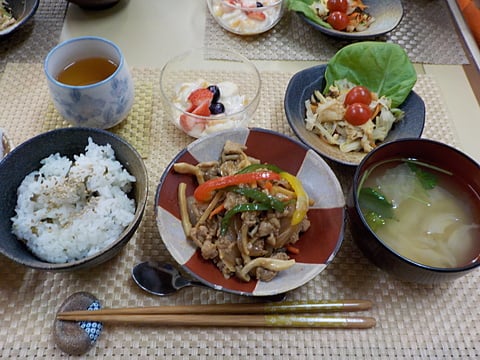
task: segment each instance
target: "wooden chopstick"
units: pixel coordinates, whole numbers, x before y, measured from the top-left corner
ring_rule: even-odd
[[[221,327],[225,326],[230,327],[299,327],[322,328],[337,328],[362,329],[374,327],[377,321],[371,317],[341,317],[331,316],[325,317],[314,315],[281,315],[245,314],[239,315],[231,314],[227,315],[195,314],[191,315],[185,314],[156,314],[152,315],[148,314],[134,315],[136,314],[99,315],[95,315],[96,311],[90,311],[90,315],[76,316],[75,320],[107,322],[112,323],[140,324],[149,325],[176,326],[212,326]]]
[[[272,327],[312,327],[335,328],[369,328],[375,326],[376,322],[374,318],[368,317],[345,317],[308,315],[304,313],[361,311],[371,309],[372,303],[368,300],[324,300],[322,301],[294,301],[277,303],[225,304],[141,307],[110,309],[104,309],[93,311],[84,310],[63,312],[57,314],[57,319],[72,321],[92,321],[122,323],[135,323],[172,326],[231,326]]]
[[[349,300],[332,300],[310,301],[288,301],[276,303],[252,303],[230,304],[189,305],[169,306],[141,307],[137,307],[110,309],[103,309],[94,311],[96,315],[145,314],[241,314],[302,313],[335,312],[360,311],[369,310],[372,306],[372,302],[367,300],[347,299]],[[57,318],[64,320],[77,319],[76,317],[82,315],[92,316],[91,311],[85,310],[58,313]]]

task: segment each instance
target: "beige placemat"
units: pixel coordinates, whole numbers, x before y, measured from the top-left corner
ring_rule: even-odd
[[[327,61],[340,49],[351,42],[345,40],[334,38],[319,32],[307,24],[294,13],[288,11],[279,23],[271,31],[255,36],[243,37],[224,31],[206,9],[205,32],[204,42],[206,46],[225,48],[238,52],[251,59],[260,60],[300,60]],[[397,28],[387,34],[371,40],[384,41],[398,44],[402,46],[408,54],[412,62],[418,63],[441,64],[466,64],[468,61],[448,6],[447,1],[416,0],[414,1],[403,1],[404,15]]]
[[[32,96],[36,97],[35,102],[41,102],[40,106],[31,110],[35,113],[28,115],[36,118],[34,128],[22,135],[29,136],[37,131],[44,132],[58,128],[72,126],[67,123],[55,108],[48,95],[48,89],[42,64],[9,63],[3,75],[2,83],[7,84],[16,83],[18,88],[13,94],[7,86],[7,97],[12,97],[11,101],[15,103],[17,110],[23,106],[25,100]],[[159,86],[158,77],[142,73],[142,69],[134,69],[135,102],[127,118],[119,124],[109,130],[130,142],[144,158],[148,156],[150,149],[150,137],[153,109],[153,94],[154,88]],[[17,123],[16,127],[20,125],[24,130],[31,125],[27,122],[21,120],[21,124]]]
[[[311,359],[316,358],[345,359],[452,359],[462,357],[473,359],[479,357],[480,311],[476,300],[480,275],[478,271],[454,282],[437,286],[420,286],[396,280],[373,266],[356,248],[347,227],[344,242],[335,260],[316,278],[288,295],[288,300],[357,298],[372,299],[375,307],[364,315],[377,317],[377,327],[367,330],[341,330],[171,327],[165,328],[106,325],[96,345],[85,357],[124,359],[131,358],[201,359],[222,358]],[[207,289],[188,288],[171,297],[159,298],[146,294],[136,287],[130,277],[130,269],[138,262],[150,259],[172,261],[159,236],[155,225],[153,201],[157,184],[164,168],[177,153],[193,140],[177,130],[164,116],[157,88],[153,86],[150,100],[138,99],[139,104],[152,104],[152,115],[149,154],[145,161],[149,172],[149,199],[144,218],[136,234],[122,252],[112,260],[91,270],[71,273],[48,273],[27,269],[0,256],[0,340],[0,357],[22,359],[67,357],[53,344],[51,334],[55,311],[66,297],[77,291],[91,291],[108,307],[248,302],[248,298]],[[37,66],[16,64],[6,68],[5,76],[0,80],[0,124],[15,141],[22,141],[42,131],[43,117],[51,103],[44,88],[36,88],[27,81],[18,81],[19,72],[31,67],[31,76],[39,76]],[[270,128],[293,136],[286,121],[283,109],[283,95],[291,74],[271,72],[261,74],[271,80],[264,83],[261,104],[251,125]],[[415,89],[426,103],[427,117],[425,136],[457,145],[435,80],[421,74]],[[133,70],[136,83],[149,83],[160,76],[157,69]],[[340,167],[334,167],[345,187],[352,172]]]

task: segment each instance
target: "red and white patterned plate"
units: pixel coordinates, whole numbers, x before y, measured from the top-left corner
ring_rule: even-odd
[[[218,133],[196,140],[178,154],[167,167],[160,180],[155,197],[157,226],[164,244],[175,260],[192,276],[215,289],[243,295],[266,296],[287,292],[301,286],[319,274],[333,259],[340,247],[343,239],[345,222],[345,200],[340,183],[331,169],[318,154],[303,144],[284,135],[268,130],[252,128],[232,130]],[[291,255],[296,261],[295,265],[289,269],[281,272],[270,282],[255,281],[243,282],[235,278],[225,279],[222,274],[211,261],[204,260],[193,243],[186,238],[181,223],[177,198],[177,189],[180,182],[187,182],[187,196],[191,195],[197,185],[193,176],[174,173],[173,164],[179,162],[195,164],[199,162],[217,160],[227,139],[246,145],[248,155],[258,158],[264,163],[274,164],[296,176],[300,179],[310,198],[314,200],[314,205],[309,209],[308,216],[311,222],[311,228],[302,235],[295,245],[301,251],[296,255]]]

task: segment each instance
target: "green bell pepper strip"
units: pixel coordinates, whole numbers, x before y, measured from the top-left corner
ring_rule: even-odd
[[[252,203],[246,203],[242,204],[238,204],[231,209],[227,211],[221,221],[220,234],[223,236],[226,232],[231,220],[233,216],[241,212],[250,211],[266,211],[271,210],[271,206],[266,204]]]
[[[280,175],[274,172],[270,171],[258,171],[254,172],[250,172],[241,174],[237,174],[215,178],[209,180],[203,183],[197,187],[194,191],[194,198],[198,201],[202,202],[206,202],[210,200],[212,196],[214,191],[234,185],[247,184],[253,183],[259,180],[280,180]]]
[[[272,171],[276,173],[284,172],[283,171],[283,170],[277,166],[272,164],[262,164],[258,163],[260,164],[252,164],[245,167],[237,172],[236,174],[240,174],[247,173],[255,171],[259,169],[264,169]]]
[[[272,164],[252,164],[240,170],[238,173],[243,173],[252,172],[259,169],[267,169],[277,173],[284,179],[288,182],[293,189],[296,195],[297,199],[296,204],[296,208],[292,217],[291,225],[296,225],[300,223],[306,215],[309,207],[309,198],[301,183],[298,178],[291,174],[283,170],[277,166]]]
[[[228,188],[228,190],[244,196],[261,204],[269,205],[273,209],[279,212],[283,212],[285,209],[285,205],[282,201],[271,195],[267,194],[259,189],[247,187],[231,187],[233,188]]]

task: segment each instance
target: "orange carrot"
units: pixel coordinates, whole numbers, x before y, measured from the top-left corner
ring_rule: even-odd
[[[300,250],[296,247],[292,245],[287,245],[286,248],[287,251],[293,254],[298,255],[300,252]]]
[[[224,210],[225,210],[225,206],[224,203],[222,203],[219,205],[214,209],[212,211],[209,215],[209,219],[210,219],[214,216],[218,214]]]
[[[270,194],[273,187],[273,185],[271,181],[265,181],[264,186],[263,184],[263,188],[267,190]]]

